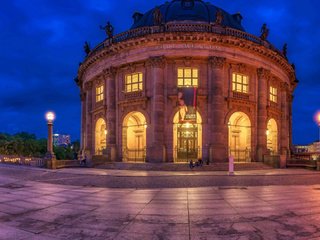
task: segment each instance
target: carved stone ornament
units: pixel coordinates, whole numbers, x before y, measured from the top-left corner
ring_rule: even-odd
[[[187,67],[191,67],[192,65],[192,57],[184,57],[183,60],[184,66]]]
[[[210,56],[212,57],[209,57],[209,63],[210,63],[212,68],[217,68],[222,69],[226,62],[226,58],[214,56]]]
[[[113,67],[109,67],[109,68],[103,70],[104,77],[107,78],[112,78],[116,75],[117,71],[117,69]]]
[[[285,82],[282,82],[280,85],[281,92],[282,91],[288,91],[289,87],[289,84]]]
[[[132,63],[128,64],[126,69],[131,73],[137,72],[136,71],[136,64]]]
[[[84,89],[85,91],[89,91],[92,90],[93,85],[92,81],[88,81],[90,82],[86,82],[84,85]]]
[[[150,57],[148,62],[149,62],[150,65],[155,68],[164,68],[166,63],[166,60],[164,56],[158,56],[154,57]]]
[[[80,97],[81,101],[85,101],[86,99],[86,93],[82,91],[80,93]]]
[[[257,70],[257,74],[259,79],[269,79],[271,74],[270,75],[270,71],[263,68],[258,68]]]

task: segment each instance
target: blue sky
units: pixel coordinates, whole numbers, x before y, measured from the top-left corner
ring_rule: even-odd
[[[72,139],[78,139],[80,135],[80,104],[79,91],[73,80],[77,73],[78,65],[84,59],[83,44],[87,40],[93,48],[105,38],[105,34],[99,27],[109,21],[114,25],[116,34],[122,32],[130,28],[132,22],[132,15],[136,10],[143,13],[165,1],[155,0],[144,1],[122,0],[113,1],[107,0],[2,0],[0,14],[0,44],[1,48],[0,61],[0,132],[14,133],[24,131],[37,134],[38,137],[46,137],[46,126],[44,115],[47,110],[51,109],[56,111],[55,132],[71,134]],[[320,107],[320,81],[317,71],[320,65],[320,26],[320,16],[317,11],[320,7],[320,1],[312,0],[299,1],[295,0],[265,0],[261,1],[247,0],[212,0],[211,3],[231,13],[240,12],[244,18],[243,25],[247,32],[258,35],[262,24],[266,22],[270,30],[269,41],[281,50],[284,43],[288,43],[288,59],[296,65],[298,78],[300,82],[295,92],[293,108],[293,129],[294,143],[302,144],[312,142],[318,138],[318,129],[313,120],[313,115]]]

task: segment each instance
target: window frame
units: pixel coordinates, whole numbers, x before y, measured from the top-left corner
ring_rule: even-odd
[[[275,87],[271,85],[269,87],[269,100],[274,103],[277,103],[278,101],[278,91],[277,87]]]
[[[231,85],[232,83],[231,89],[232,87],[232,92],[235,92],[245,94],[249,94],[250,90],[249,76],[245,74],[234,72],[232,74]],[[246,78],[246,83],[244,83],[244,79]],[[239,77],[241,78],[239,82]]]
[[[124,92],[127,93],[139,92],[143,91],[144,87],[144,85],[143,72],[135,72],[133,73],[125,74],[124,85]],[[133,82],[134,77],[136,77],[137,75],[137,81],[135,81]],[[134,89],[133,86],[136,86]],[[129,79],[130,77],[130,81],[129,83]]]
[[[95,89],[96,90],[95,94],[96,98],[96,103],[102,102],[104,99],[104,84],[99,84],[101,85],[97,85]]]
[[[199,68],[187,67],[178,67],[177,70],[177,86],[178,88],[187,87],[194,87],[198,88],[199,86]],[[185,72],[190,71],[190,75],[189,75]],[[182,75],[178,72],[181,71],[182,71]],[[186,81],[189,81],[189,84],[186,83]],[[180,84],[181,83],[183,84]]]

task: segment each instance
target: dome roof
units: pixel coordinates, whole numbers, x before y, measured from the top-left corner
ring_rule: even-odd
[[[223,19],[221,25],[224,26],[240,30],[245,31],[241,24],[242,16],[238,13],[232,15],[208,2],[204,2],[201,0],[172,0],[171,2],[167,2],[157,7],[152,9],[144,14],[136,13],[133,15],[134,23],[131,28],[132,29],[148,26],[152,26],[156,25],[154,22],[153,14],[157,8],[160,10],[162,17],[162,22],[165,23],[176,21],[191,21],[209,23],[214,23],[216,19],[217,12],[219,11],[223,14]]]

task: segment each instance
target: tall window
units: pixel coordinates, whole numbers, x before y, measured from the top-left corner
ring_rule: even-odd
[[[178,87],[198,87],[198,69],[194,68],[178,68]]]
[[[270,86],[270,101],[277,103],[277,88]]]
[[[104,86],[102,85],[98,86],[96,88],[96,102],[99,102],[103,100],[104,98]]]
[[[233,73],[232,78],[232,91],[244,93],[248,93],[249,91],[249,83],[248,76],[236,73]]]
[[[141,73],[132,73],[134,74],[130,74],[126,75],[125,80],[125,92],[129,93],[130,92],[142,91],[143,89],[143,74]]]

